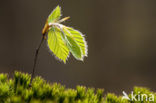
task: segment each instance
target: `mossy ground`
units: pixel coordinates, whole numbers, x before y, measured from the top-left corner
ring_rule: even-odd
[[[64,88],[66,87],[61,85],[57,83],[55,83],[51,84],[47,82],[40,77],[37,77],[33,79],[31,86],[29,85],[30,83],[31,76],[28,74],[23,73],[19,72],[15,72],[14,77],[13,79],[9,79],[7,75],[8,74],[0,74],[0,103],[156,103],[156,102],[138,101],[134,101],[122,100],[122,97],[120,96],[116,96],[116,95],[111,93],[105,94],[104,94],[102,89],[98,89],[96,90],[93,88],[87,88],[83,86],[77,86],[76,89],[74,89]],[[134,90],[135,93],[138,93],[138,91],[144,94],[144,93],[148,94],[153,93],[156,97],[156,94],[152,92],[148,89],[147,88],[143,88],[135,87]]]

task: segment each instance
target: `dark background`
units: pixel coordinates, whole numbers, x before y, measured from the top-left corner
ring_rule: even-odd
[[[0,3],[0,72],[3,72],[13,74],[14,70],[31,73],[32,69],[35,50],[41,39],[41,31],[44,25],[46,19],[50,12],[58,5],[62,6],[63,13],[63,17],[68,16],[72,17],[69,21],[65,22],[66,25],[71,26],[79,30],[85,34],[89,47],[88,57],[82,62],[76,60],[71,56],[66,65],[58,61],[52,56],[47,47],[47,43],[45,42],[41,49],[37,65],[36,75],[39,75],[51,82],[59,82],[67,87],[73,88],[77,85],[84,85],[88,87],[104,88],[106,92],[114,92],[118,94],[122,94],[122,90],[129,91],[135,86],[142,86],[150,88],[154,90],[156,86],[155,77],[156,79],[156,45],[156,0],[1,0]]]

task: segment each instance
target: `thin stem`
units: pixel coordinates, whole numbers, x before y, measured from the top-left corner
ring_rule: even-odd
[[[37,49],[36,50],[34,60],[33,69],[31,77],[30,86],[32,82],[32,80],[34,77],[36,65],[38,57],[38,55],[41,45],[42,45],[45,38],[44,36],[43,36],[39,45]]]

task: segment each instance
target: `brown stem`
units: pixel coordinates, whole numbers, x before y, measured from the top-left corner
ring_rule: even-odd
[[[34,77],[36,65],[38,57],[38,55],[41,45],[42,45],[45,38],[44,36],[43,36],[39,45],[37,49],[36,50],[34,60],[33,69],[31,77],[30,86],[32,83],[32,81]]]

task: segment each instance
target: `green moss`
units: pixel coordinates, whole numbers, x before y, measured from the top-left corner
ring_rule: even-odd
[[[154,103],[156,102],[151,102],[143,101],[137,102],[139,101],[134,101],[122,100],[122,97],[120,96],[116,96],[115,94],[109,93],[105,95],[104,96],[103,91],[102,89],[98,89],[96,90],[93,88],[87,88],[83,86],[77,86],[76,89],[70,89],[57,83],[53,83],[53,84],[48,83],[43,79],[41,77],[37,77],[33,79],[31,86],[29,85],[30,83],[31,77],[29,74],[25,74],[20,72],[15,72],[14,77],[13,79],[9,79],[7,75],[8,74],[0,74],[0,103]],[[147,88],[143,88],[135,87],[134,89],[134,93],[139,95],[140,94],[145,94],[150,95],[152,92],[156,97],[156,94],[148,89]],[[130,94],[129,97],[131,98]]]

